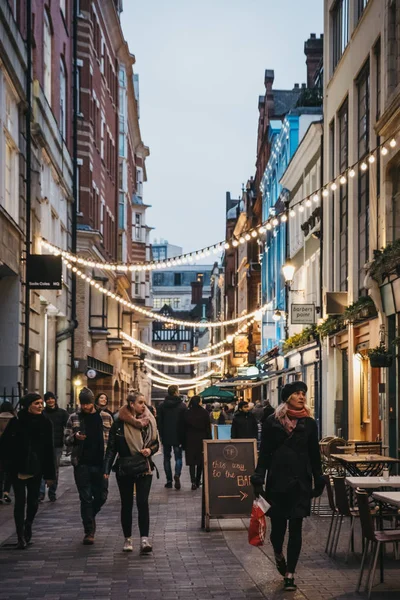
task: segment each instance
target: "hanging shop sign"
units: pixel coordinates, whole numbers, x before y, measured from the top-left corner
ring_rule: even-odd
[[[297,324],[301,325],[306,324],[315,324],[315,304],[291,304],[291,324]]]
[[[233,339],[234,356],[242,356],[247,354],[249,345],[248,339],[248,335],[238,335]]]
[[[61,290],[62,286],[62,260],[61,256],[47,255],[38,255],[32,254],[28,256],[27,267],[27,284],[30,289],[38,289]]]

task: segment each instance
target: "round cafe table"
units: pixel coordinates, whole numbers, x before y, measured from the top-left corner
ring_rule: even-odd
[[[390,470],[393,464],[397,464],[400,463],[400,459],[396,459],[378,454],[332,454],[331,457],[338,461],[346,470],[351,475],[356,477],[359,476],[376,476],[380,474],[385,467],[386,467]]]

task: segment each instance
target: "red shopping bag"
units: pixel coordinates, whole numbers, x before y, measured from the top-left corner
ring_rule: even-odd
[[[248,531],[248,540],[250,545],[257,546],[262,546],[264,543],[266,532],[266,520],[264,506],[259,502],[259,498],[253,501],[253,506],[251,514],[249,530]]]

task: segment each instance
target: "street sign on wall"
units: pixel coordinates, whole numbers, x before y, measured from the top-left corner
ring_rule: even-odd
[[[27,283],[30,289],[49,289],[62,290],[62,261],[61,256],[47,255],[38,255],[32,254],[28,256],[27,271]]]
[[[315,323],[315,304],[291,304],[291,324],[297,324],[302,325],[306,324],[310,325]]]

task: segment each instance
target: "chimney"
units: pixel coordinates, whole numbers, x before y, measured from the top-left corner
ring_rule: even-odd
[[[299,89],[299,83],[295,83],[294,86],[295,87],[292,89],[297,90]]]
[[[192,294],[191,302],[193,305],[197,305],[201,303],[202,302],[203,290],[203,282],[202,277],[201,279],[193,282],[191,282]]]
[[[315,77],[323,55],[323,34],[318,39],[315,33],[311,33],[309,39],[305,42],[304,47],[304,52],[306,57],[307,75],[307,87],[310,89],[314,87]]]

